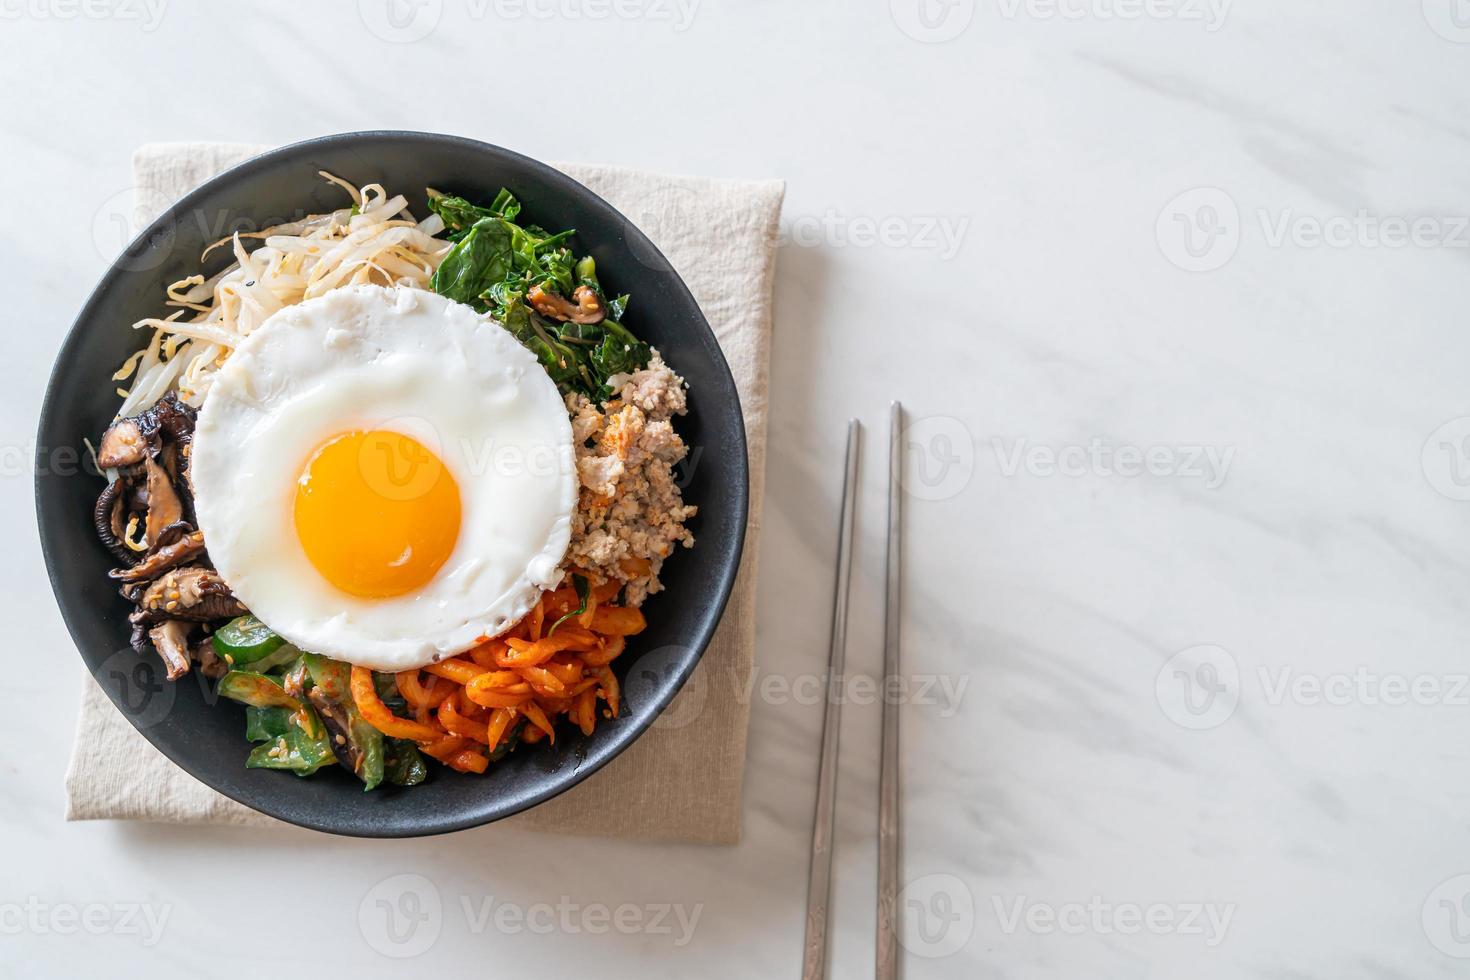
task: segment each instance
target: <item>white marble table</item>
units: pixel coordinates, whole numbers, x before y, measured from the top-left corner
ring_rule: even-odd
[[[311,964],[370,976],[401,968],[381,951],[418,953],[407,968],[445,976],[776,977],[797,974],[819,713],[803,680],[822,668],[843,420],[869,423],[850,664],[870,678],[880,663],[882,420],[895,396],[919,419],[910,484],[906,662],[916,681],[904,710],[908,978],[1450,978],[1470,969],[1470,602],[1470,384],[1470,333],[1470,3],[1452,0],[950,0],[795,3],[676,0],[433,0],[245,5],[132,0],[0,0],[1,267],[6,270],[6,382],[0,389],[0,502],[9,516],[0,601],[11,636],[0,733],[0,976],[207,975],[223,954],[258,976]],[[371,126],[462,132],[536,155],[714,175],[784,176],[790,183],[779,277],[760,621],[744,843],[726,850],[562,839],[484,829],[457,841],[354,842],[309,834],[63,823],[61,783],[81,673],[40,572],[27,460],[44,380],[64,328],[119,244],[113,224],[136,143],[187,137],[275,142]],[[871,976],[878,708],[858,681],[846,711],[836,881],[835,975]],[[442,912],[397,946],[374,911],[424,893]]]

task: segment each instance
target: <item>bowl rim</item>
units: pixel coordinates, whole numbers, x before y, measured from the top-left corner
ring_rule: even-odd
[[[92,674],[63,570],[58,565],[57,521],[72,518],[46,496],[46,436],[58,408],[63,377],[90,324],[107,319],[98,310],[112,280],[133,272],[121,267],[124,260],[150,250],[177,213],[186,212],[232,182],[326,148],[348,148],[386,141],[421,145],[427,150],[453,146],[498,158],[513,167],[531,171],[561,195],[582,199],[620,220],[625,230],[624,248],[637,249],[661,262],[677,299],[688,303],[716,355],[715,368],[732,396],[731,409],[739,420],[736,443],[723,448],[734,455],[738,479],[725,485],[735,529],[733,546],[723,560],[689,647],[691,654],[663,682],[648,711],[629,727],[616,729],[615,741],[568,770],[551,773],[543,789],[497,807],[488,799],[473,815],[445,821],[426,817],[419,828],[402,830],[354,827],[351,820],[314,819],[311,815],[272,807],[268,801],[249,801],[200,777],[188,758],[158,737],[151,726],[138,726],[113,689],[99,684],[122,716],[163,755],[194,779],[249,809],[304,828],[340,836],[379,839],[429,837],[482,826],[531,809],[583,782],[626,750],[648,730],[683,687],[705,654],[726,608],[742,563],[748,526],[750,484],[748,442],[738,387],[714,331],[682,277],[652,241],[629,219],[597,193],[553,166],[504,147],[467,137],[421,131],[376,129],[330,134],[294,142],[261,152],[211,177],[170,204],[114,258],[80,308],[57,351],[46,385],[38,422],[34,477],[38,531],[48,579],[67,630],[88,673]]]

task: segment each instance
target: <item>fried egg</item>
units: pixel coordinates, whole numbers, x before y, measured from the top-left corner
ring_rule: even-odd
[[[215,568],[253,614],[301,649],[387,672],[415,668],[458,653],[514,625],[559,578],[578,492],[569,416],[557,388],[530,352],[494,321],[461,304],[422,290],[362,286],[342,288],[275,313],[245,339],[222,366],[199,414],[190,468],[198,521]]]

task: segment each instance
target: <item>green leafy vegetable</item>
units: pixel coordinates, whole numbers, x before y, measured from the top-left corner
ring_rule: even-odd
[[[557,628],[568,620],[581,615],[586,612],[590,599],[590,583],[586,577],[573,574],[573,580],[575,589],[580,601],[579,607],[568,612],[555,621],[547,632],[547,636],[554,634]]]
[[[462,198],[431,193],[430,208],[443,219],[454,244],[431,281],[435,292],[491,315],[533,353],[563,394],[579,392],[600,403],[613,395],[608,378],[646,367],[652,351],[622,324],[630,297],[623,295],[609,298],[603,291],[592,256],[576,257],[571,247],[573,230],[551,233],[533,224],[516,224],[521,204],[504,188],[489,207],[479,207]],[[594,293],[606,316],[595,324],[566,323],[533,308],[526,297],[536,288],[566,299],[583,286]]]
[[[487,217],[478,221],[444,258],[431,281],[434,291],[456,301],[484,309],[480,298],[490,287],[509,276],[513,267],[511,254],[512,226],[496,217]]]
[[[525,718],[521,718],[514,726],[496,748],[490,753],[488,758],[491,763],[499,761],[517,745],[526,724]]]
[[[512,222],[520,212],[520,205],[504,188],[489,208],[478,207],[461,197],[430,192],[429,208],[440,216],[449,232],[451,240],[457,241],[465,231],[484,218],[499,217]]]
[[[429,768],[414,742],[400,739],[388,739],[385,744],[384,765],[384,777],[390,784],[398,786],[415,786],[426,780]]]
[[[407,702],[400,693],[395,676],[391,673],[381,672],[374,672],[373,677],[375,689],[379,697],[389,709],[397,713],[402,713],[407,706]]]

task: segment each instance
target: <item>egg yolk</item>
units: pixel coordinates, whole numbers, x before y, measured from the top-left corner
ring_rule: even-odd
[[[453,551],[461,525],[461,497],[456,481],[440,459],[419,441],[402,433],[374,430],[342,434],[320,445],[307,461],[298,484],[294,507],[296,534],[309,560],[321,575],[341,591],[361,598],[383,598],[405,594],[429,583]]]

